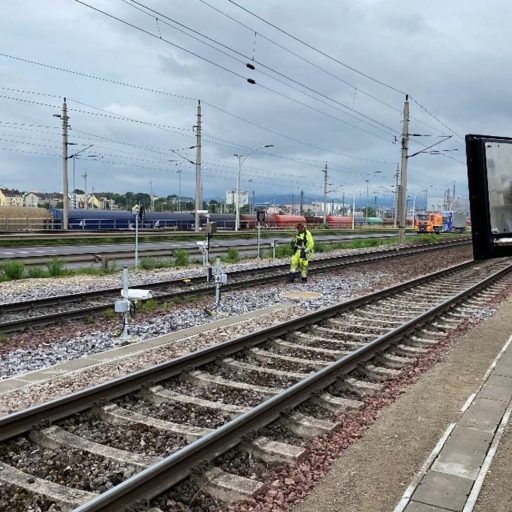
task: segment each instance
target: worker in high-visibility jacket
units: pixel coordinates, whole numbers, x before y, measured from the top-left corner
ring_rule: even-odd
[[[307,283],[308,266],[309,264],[309,258],[313,251],[314,245],[314,241],[311,232],[300,222],[297,226],[297,234],[292,238],[291,245],[293,252],[291,259],[290,273],[288,277],[288,282],[294,282],[300,270],[302,283]]]

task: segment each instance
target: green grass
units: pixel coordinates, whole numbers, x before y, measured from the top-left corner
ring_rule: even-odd
[[[238,249],[233,247],[229,247],[231,248],[228,248],[227,254],[223,256],[220,258],[222,262],[227,263],[237,263],[241,260],[240,255]]]
[[[114,318],[115,316],[115,312],[113,308],[105,310],[102,313],[102,317],[106,320],[110,320]]]
[[[47,270],[50,277],[58,277],[68,275],[70,274],[69,270],[66,267],[63,261],[57,258],[52,258],[47,264]]]
[[[150,300],[145,300],[138,303],[136,309],[139,312],[143,313],[147,313],[152,312],[158,309],[158,303],[153,299],[148,299]]]
[[[173,262],[169,259],[169,260],[165,259],[161,259],[146,257],[141,259],[140,263],[140,267],[145,270],[152,270],[162,268],[167,268],[173,266]]]
[[[184,249],[177,249],[174,254],[175,260],[175,266],[180,267],[187,266],[189,263],[190,258],[188,252]]]
[[[47,270],[42,267],[36,266],[31,266],[27,268],[26,275],[27,278],[45,278],[49,277],[48,274]]]
[[[22,262],[14,261],[5,261],[0,267],[0,281],[16,280],[27,278],[45,278],[75,275],[95,275],[99,276],[112,274],[119,271],[118,265],[113,261],[106,269],[91,266],[72,270],[67,268],[62,260],[54,258],[47,264],[46,268],[39,266],[25,266]],[[399,243],[399,238],[394,236],[389,238],[375,239],[357,239],[329,244],[320,241],[315,244],[314,252],[319,253],[330,252],[339,249],[358,249]],[[140,265],[143,270],[151,270],[159,268],[184,267],[194,264],[202,264],[202,260],[191,258],[186,249],[176,249],[173,259],[142,258]],[[460,234],[444,234],[439,235],[431,234],[424,234],[407,237],[406,242],[414,244],[430,244],[446,240],[462,238]],[[225,263],[237,263],[242,259],[237,248],[228,248],[227,254],[221,257],[221,261]],[[277,245],[275,253],[277,259],[288,258],[292,256],[292,249],[288,243]],[[263,250],[262,257],[271,259],[273,251]],[[269,233],[274,237],[274,233]]]
[[[9,337],[5,334],[0,334],[0,344],[1,344],[5,343],[9,341]]]
[[[24,275],[25,270],[25,266],[23,262],[19,261],[6,261],[2,264],[1,269],[6,280],[15,280],[22,279]]]

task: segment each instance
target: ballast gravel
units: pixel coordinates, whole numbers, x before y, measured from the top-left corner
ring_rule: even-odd
[[[436,253],[436,258],[420,255],[401,258],[397,260],[371,263],[326,274],[311,275],[306,284],[298,283],[288,284],[280,282],[270,285],[229,292],[222,295],[221,307],[211,316],[205,312],[205,306],[212,310],[214,297],[191,305],[178,305],[167,311],[160,311],[136,318],[130,327],[131,341],[142,341],[190,327],[210,323],[221,318],[230,317],[271,306],[281,305],[283,308],[256,318],[186,338],[177,343],[139,354],[129,359],[109,363],[97,368],[86,369],[72,378],[66,377],[20,389],[0,396],[0,415],[79,390],[196,350],[234,338],[274,324],[292,319],[324,307],[330,306],[385,287],[470,259],[470,247],[460,247]],[[0,379],[9,378],[87,355],[105,351],[125,343],[116,333],[119,329],[119,322],[99,319],[93,324],[76,322],[26,333],[12,335],[7,342],[0,345]],[[311,291],[320,293],[319,299],[300,299],[292,301],[281,294],[291,291]],[[54,281],[62,292],[65,280],[49,280],[37,286],[50,290]],[[4,289],[13,288],[13,294],[21,286],[19,282],[1,283]],[[163,272],[157,272],[158,278],[152,273],[148,280],[161,280]],[[225,266],[224,270],[229,272],[232,267]],[[248,261],[244,266],[256,264]],[[185,271],[179,271],[178,275],[183,276]],[[73,276],[70,287],[76,281]]]

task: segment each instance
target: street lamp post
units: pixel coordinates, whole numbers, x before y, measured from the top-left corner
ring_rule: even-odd
[[[352,193],[353,197],[352,214],[352,230],[356,229],[355,228],[355,192]]]
[[[178,212],[181,212],[181,173],[184,172],[180,169],[177,170],[178,176]]]
[[[353,184],[359,183],[361,181],[366,181],[367,185],[367,195],[365,213],[365,225],[367,224],[368,212],[368,207],[369,193],[368,189],[369,185],[369,180],[365,178],[374,175],[379,174],[382,172],[380,171],[374,171],[366,174],[360,178],[360,180]],[[353,194],[353,200],[352,223],[352,229],[354,229],[355,225],[355,191]]]
[[[366,197],[365,216],[365,224],[367,227],[368,223],[368,210],[369,192],[369,179],[365,179],[366,183]]]
[[[242,165],[249,155],[256,151],[260,149],[273,147],[273,144],[272,144],[255,147],[243,156],[238,154],[233,155],[238,158],[238,168],[236,188],[236,196],[235,209],[236,213],[235,224],[235,231],[238,231],[240,227],[240,185],[241,173]]]
[[[71,157],[73,160],[73,187],[72,196],[75,192],[75,161],[78,157],[79,154],[92,148],[93,144],[89,144],[89,146],[87,146],[79,151],[77,151],[71,155],[65,156],[68,161]],[[90,157],[98,158],[98,155],[86,155]],[[75,143],[69,142],[68,141],[68,146],[71,145],[76,145]]]

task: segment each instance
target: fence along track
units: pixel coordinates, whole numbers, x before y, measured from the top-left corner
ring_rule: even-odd
[[[500,262],[484,265],[466,264],[377,293],[281,325],[160,366],[156,371],[146,371],[117,381],[117,391],[106,385],[42,406],[0,420],[0,437],[4,439],[28,430],[39,419],[46,417],[53,420],[87,408],[100,397],[111,398],[137,389],[146,381],[146,395],[168,403],[178,400],[191,408],[198,404],[197,396],[187,396],[183,389],[173,390],[163,380],[185,368],[189,371],[184,378],[197,384],[223,386],[228,389],[242,389],[246,386],[267,398],[255,407],[243,407],[221,401],[202,399],[204,408],[217,408],[227,415],[236,417],[212,432],[189,425],[182,426],[160,423],[160,428],[180,433],[190,440],[202,434],[203,436],[79,508],[80,512],[120,510],[144,496],[153,496],[187,476],[199,461],[209,460],[237,444],[247,432],[262,428],[279,419],[282,413],[305,402],[312,394],[316,394],[315,402],[325,409],[357,407],[357,401],[381,386],[380,379],[392,377],[396,371],[441,336],[442,330],[455,326],[460,319],[455,312],[426,328],[419,334],[410,334],[414,329],[463,299],[468,294],[474,294],[482,284],[478,282],[485,273],[491,282],[510,271],[510,266]],[[324,420],[308,417],[302,413],[288,413],[286,421],[294,426],[297,435],[309,436],[313,433],[326,432],[335,426]],[[103,408],[104,415],[125,416],[123,420],[129,424],[140,422],[158,424],[158,419],[128,414],[111,405]],[[63,444],[60,427],[50,427],[30,436],[37,442]],[[494,285],[483,297],[472,299],[474,306],[469,306],[470,311],[502,289],[502,285]],[[218,363],[198,370],[198,366],[216,359]],[[252,375],[250,383],[245,382],[241,375]],[[6,469],[0,472],[0,480],[5,481]],[[294,450],[281,447],[288,455]],[[262,439],[254,439],[253,444],[263,443]],[[280,379],[284,384],[280,390],[277,384]],[[79,502],[85,496],[77,494]],[[396,314],[398,307],[405,312]],[[100,387],[107,393],[98,393]]]
[[[118,290],[110,288],[82,293],[70,294],[0,305],[0,333],[16,332],[30,327],[50,325],[61,322],[65,319],[78,319],[113,309],[114,300],[119,299],[121,285]],[[328,272],[347,266],[400,257],[404,257],[420,253],[446,249],[469,244],[468,240],[458,241],[424,246],[416,246],[398,250],[391,249],[367,251],[353,255],[323,258],[314,261],[310,268],[310,273]],[[194,295],[207,295],[215,293],[215,285],[205,282],[205,276],[187,279],[188,285],[184,286],[185,278],[141,285],[143,288],[152,290],[155,301],[160,303],[182,297],[188,297]],[[263,284],[285,277],[289,270],[289,263],[279,265],[229,272],[229,283],[222,287],[224,291]]]

